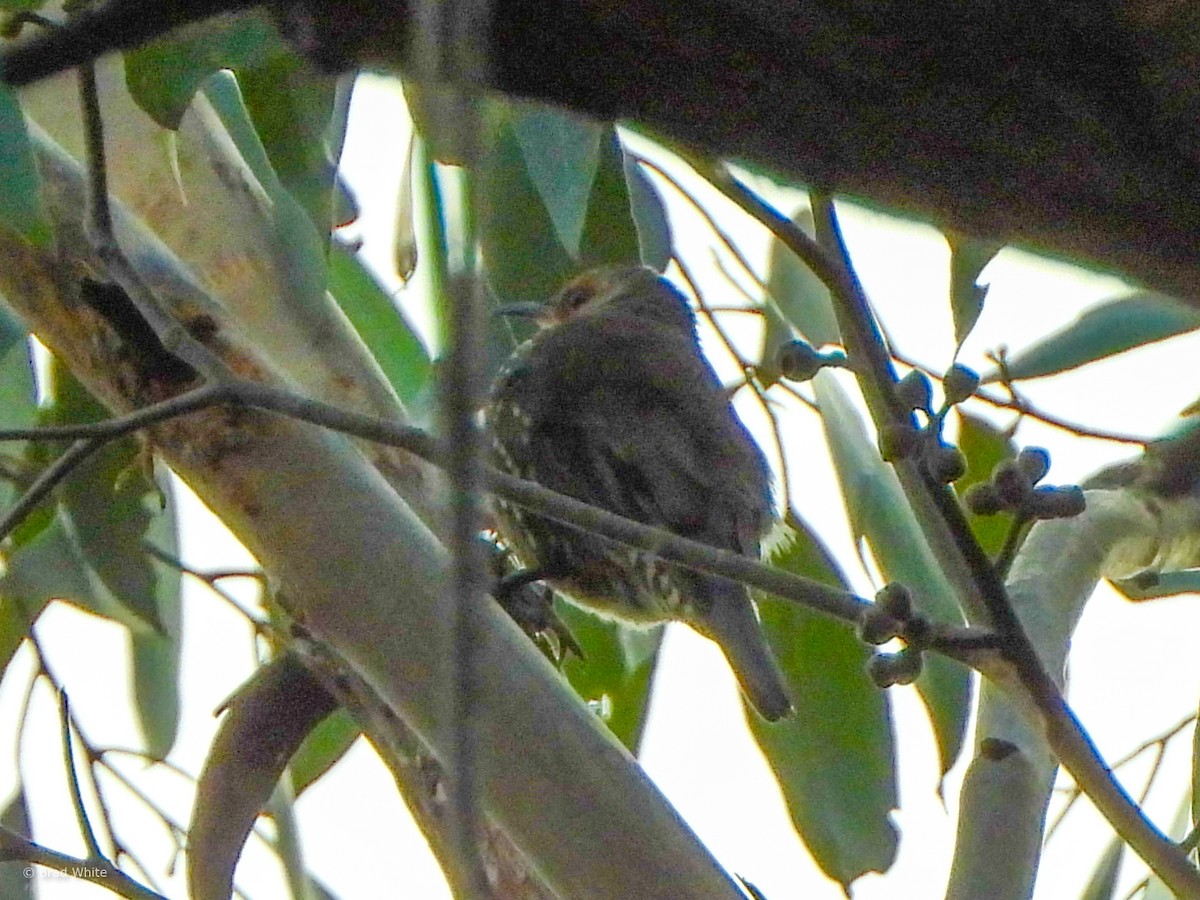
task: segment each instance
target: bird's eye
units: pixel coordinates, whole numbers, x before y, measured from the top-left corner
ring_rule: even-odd
[[[568,312],[572,312],[582,307],[591,298],[592,292],[585,286],[582,285],[569,288],[564,292],[558,304],[563,311]]]

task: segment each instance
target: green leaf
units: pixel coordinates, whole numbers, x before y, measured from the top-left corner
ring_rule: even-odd
[[[28,332],[19,320],[0,303],[0,428],[21,428],[33,425],[37,415],[36,387]],[[7,468],[15,470],[20,468],[19,461],[27,442],[4,442],[0,447],[0,458],[13,461]],[[0,479],[0,509],[7,509],[17,495],[17,486],[7,479]]]
[[[546,106],[522,104],[510,107],[509,121],[513,136],[520,150],[529,179],[549,215],[559,243],[573,256],[579,257],[589,211],[589,203],[605,143],[615,143],[616,139],[611,127]]]
[[[995,256],[1004,245],[975,239],[947,231],[945,238],[951,250],[950,273],[950,291],[951,307],[956,343],[961,345],[975,325],[981,313],[988,291],[988,285],[978,283],[979,276],[983,269]]]
[[[632,753],[636,754],[643,731],[652,681],[664,628],[637,628],[608,620],[566,602],[555,604],[556,613],[580,645],[585,655],[583,661],[571,655],[564,663],[563,672],[577,693],[586,700],[598,705],[610,729]]]
[[[833,373],[823,369],[813,381],[825,432],[855,534],[866,539],[883,574],[890,581],[902,583],[912,592],[916,607],[933,621],[944,623],[962,622],[962,614],[952,591],[935,560],[892,468],[881,460],[874,442],[868,438],[861,416]],[[927,654],[916,686],[930,714],[937,742],[943,775],[953,765],[963,746],[971,696],[971,678],[968,669],[942,657]]]
[[[280,52],[237,70],[237,79],[257,134],[282,185],[305,210],[318,233],[324,238],[332,227],[331,200],[335,169],[329,158],[326,137],[334,111],[336,84],[334,77],[319,74],[293,54]]]
[[[237,80],[231,71],[217,71],[203,83],[203,90],[237,149],[256,179],[268,193],[274,194],[282,187],[265,148],[254,126]]]
[[[796,709],[794,715],[772,725],[750,714],[749,723],[782,789],[794,825],[823,871],[846,886],[867,871],[886,871],[895,859],[899,838],[889,815],[897,806],[894,746],[888,695],[872,684],[865,671],[868,652],[847,625],[820,616],[800,606],[763,595],[757,597],[764,630],[788,682]],[[844,585],[844,580],[824,548],[804,525],[784,529],[765,556],[770,565],[834,585]]]
[[[554,223],[526,168],[524,153],[510,125],[502,119],[495,128],[493,141],[484,158],[479,178],[481,204],[478,214],[484,272],[491,287],[502,302],[539,301],[548,297],[575,272],[577,265],[558,237]]]
[[[795,254],[776,238],[772,238],[767,273],[767,289],[769,297],[784,319],[815,347],[830,343],[840,343],[841,339],[828,290],[820,280]],[[815,234],[813,215],[809,207],[802,207],[793,214],[792,221],[810,237]]]
[[[180,710],[179,683],[182,632],[181,573],[178,567],[160,562],[156,570],[155,597],[158,621],[162,624],[162,632],[139,629],[131,629],[131,663],[134,704],[143,738],[145,751],[151,758],[162,759],[171,751],[178,733]],[[144,542],[156,548],[172,559],[178,559],[178,525],[174,489],[164,473],[162,494],[164,507],[151,519]]]
[[[1068,370],[1135,348],[1200,328],[1200,311],[1164,295],[1150,292],[1138,292],[1103,303],[1084,312],[1073,322],[1007,358],[1006,373],[1013,379],[1035,378]],[[994,381],[1000,377],[1000,372],[991,372],[983,380]]]
[[[335,241],[329,259],[329,289],[373,355],[400,398],[406,404],[414,403],[428,386],[433,371],[428,352],[393,299],[356,255],[341,243]]]
[[[22,112],[14,90],[0,82],[0,192],[0,223],[14,231],[36,247],[47,247],[52,242],[52,231],[41,200],[40,182]]]
[[[5,668],[28,631],[51,600],[61,599],[93,612],[111,617],[120,609],[120,605],[85,561],[79,547],[66,532],[59,517],[53,516],[49,525],[7,554],[4,573],[0,580],[0,666]]]
[[[0,896],[12,900],[35,900],[35,879],[28,876],[29,865],[25,860],[0,858]],[[8,801],[0,813],[0,826],[21,836],[30,837],[32,833],[32,824],[26,797],[23,786],[19,783],[16,791]]]
[[[671,226],[661,198],[646,173],[631,155],[625,152],[623,164],[634,222],[637,230],[641,261],[662,273],[670,263],[673,253],[673,240]]]
[[[347,710],[339,708],[309,732],[289,762],[293,790],[296,798],[341,759],[361,733],[361,729]]]
[[[1125,844],[1119,837],[1114,837],[1109,843],[1097,863],[1079,900],[1112,900],[1116,895],[1116,890]]]
[[[601,154],[592,189],[587,201],[585,225],[577,256],[582,266],[616,263],[635,264],[641,261],[639,235],[634,219],[624,165],[624,152],[614,129],[608,127],[602,137],[600,147]]]
[[[958,422],[957,445],[967,459],[967,471],[953,486],[960,498],[973,484],[989,481],[993,470],[999,462],[1016,457],[1016,449],[1009,436],[985,419],[965,413],[956,407]],[[981,516],[967,510],[966,514],[972,530],[984,551],[994,558],[1003,546],[1013,518],[1009,513]]]
[[[124,57],[126,84],[135,102],[163,127],[173,130],[177,128],[196,91],[209,76],[221,69],[237,69],[287,51],[265,12],[243,14],[237,18],[219,17],[177,31],[127,52]]]
[[[156,575],[153,564],[142,543],[153,518],[146,504],[160,502],[157,488],[141,471],[141,447],[136,439],[128,438],[110,443],[81,464],[58,489],[61,525],[88,563],[119,602],[134,618],[116,616],[129,627],[137,627],[137,620],[157,631],[162,631],[156,595]],[[46,420],[54,424],[76,424],[97,421],[109,417],[107,412],[57,359],[52,361],[50,389],[53,402]],[[97,608],[101,614],[114,614]]]

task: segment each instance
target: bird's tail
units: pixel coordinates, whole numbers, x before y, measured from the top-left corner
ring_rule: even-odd
[[[706,610],[693,624],[704,634],[718,643],[726,656],[744,694],[759,714],[768,721],[775,721],[789,714],[793,708],[782,674],[768,646],[754,607],[744,586],[723,579],[712,578],[703,580],[699,591],[709,603],[697,604]]]

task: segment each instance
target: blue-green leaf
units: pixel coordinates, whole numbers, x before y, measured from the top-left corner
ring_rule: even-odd
[[[749,723],[777,778],[794,825],[820,866],[830,876],[846,886],[867,871],[887,871],[895,857],[899,838],[889,816],[897,805],[894,747],[888,695],[873,684],[864,671],[868,653],[849,627],[794,604],[759,594],[758,602],[764,630],[787,680],[796,714],[772,725],[749,713]],[[767,561],[773,566],[831,584],[844,585],[844,579],[822,546],[807,528],[798,524],[781,530],[767,551]]]
[[[578,256],[588,213],[588,203],[601,159],[602,143],[611,133],[611,127],[549,107],[523,104],[511,108],[509,120],[513,135],[520,149],[528,175],[551,219],[559,242],[573,256]]]
[[[575,272],[578,266],[560,239],[551,216],[526,167],[525,155],[510,125],[502,119],[496,126],[493,139],[481,165],[479,176],[480,207],[477,211],[484,270],[488,283],[502,302],[541,301],[548,297]],[[581,224],[586,209],[581,207],[579,212]]]
[[[601,136],[600,156],[591,190],[586,200],[585,222],[576,256],[582,267],[612,263],[635,264],[641,261],[638,231],[634,219],[624,165],[624,152],[614,129],[608,126]]]
[[[5,668],[28,631],[51,600],[61,599],[102,615],[112,616],[120,611],[120,605],[85,561],[79,548],[63,528],[59,517],[53,516],[49,525],[9,551],[5,559],[6,570],[0,578],[0,669]]]
[[[945,237],[951,251],[950,294],[952,315],[956,342],[961,345],[975,325],[981,313],[988,291],[988,285],[978,283],[979,274],[1004,245],[998,243],[982,241],[962,235],[948,232]]]
[[[316,72],[292,53],[278,52],[237,69],[237,80],[256,132],[282,185],[307,213],[318,234],[325,238],[332,227],[331,200],[335,169],[329,158],[326,139],[333,113],[336,86],[334,77]]]
[[[288,764],[291,776],[293,793],[298,797],[344,756],[362,731],[352,715],[346,709],[338,709],[314,727],[303,740]]]
[[[817,347],[829,343],[840,343],[841,339],[828,290],[818,277],[789,249],[775,237],[771,244],[767,275],[767,288],[769,296],[784,319],[812,344]],[[816,232],[811,208],[801,206],[791,218],[798,227],[811,236]]]
[[[233,18],[219,17],[152,41],[124,54],[126,85],[135,102],[163,127],[175,130],[196,91],[209,76],[220,69],[235,69],[287,51],[266,13],[255,12]]]
[[[1157,573],[1148,573],[1113,582],[1114,587],[1130,601],[1139,601],[1156,599],[1184,594],[1200,593],[1200,569],[1189,569]]]
[[[904,584],[912,592],[917,607],[933,621],[948,623],[963,621],[952,590],[938,566],[891,467],[882,461],[873,441],[869,439],[860,414],[832,371],[822,370],[813,381],[826,436],[856,536],[865,538],[886,579]],[[945,658],[928,655],[916,686],[930,714],[938,745],[943,774],[950,769],[962,749],[971,697],[971,678],[967,669]]]
[[[29,334],[22,323],[0,302],[0,427],[11,428],[29,427],[35,422],[37,413],[36,390]],[[0,481],[0,509],[6,509],[16,496],[16,486],[6,478]],[[0,445],[0,457],[16,461],[22,454],[23,442],[6,442]],[[11,465],[9,470],[16,470],[17,466]]]
[[[157,487],[148,481],[141,468],[141,449],[136,439],[128,438],[111,442],[82,463],[58,489],[60,522],[68,538],[79,548],[85,560],[124,609],[143,624],[162,631],[156,595],[156,576],[154,565],[142,543],[152,519],[149,506],[160,502]],[[109,414],[56,358],[51,366],[50,392],[53,402],[46,420],[54,424],[76,424],[102,420]],[[127,626],[136,627],[137,621],[116,614]],[[96,612],[111,615],[115,612],[96,608]]]
[[[661,198],[645,172],[627,152],[624,156],[624,168],[632,212],[637,233],[642,262],[660,272],[665,270],[673,255],[673,240],[671,227]]]
[[[151,758],[162,759],[169,753],[177,737],[180,713],[179,680],[182,633],[181,572],[176,566],[160,563],[156,569],[155,596],[158,620],[163,630],[131,629],[131,662],[134,704],[143,738],[145,751]],[[173,485],[163,474],[163,508],[151,518],[145,537],[146,542],[172,559],[178,559],[178,525]]]
[[[49,246],[52,236],[51,228],[41,201],[40,183],[23,115],[14,91],[0,82],[0,224],[11,229],[35,246]]]
[[[1034,378],[1069,370],[1135,348],[1200,328],[1200,310],[1164,295],[1150,292],[1138,292],[1100,304],[1086,311],[1073,322],[1009,357],[1006,362],[1007,375],[1014,379]],[[1001,373],[993,372],[985,376],[985,381],[996,381]]]
[[[400,398],[406,405],[416,402],[429,383],[432,372],[432,364],[426,349],[393,299],[356,255],[343,245],[335,241],[329,260],[329,289],[373,355]]]

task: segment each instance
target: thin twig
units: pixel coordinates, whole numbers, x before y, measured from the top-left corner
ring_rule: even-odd
[[[93,453],[110,439],[86,437],[78,440],[52,463],[43,470],[35,480],[0,519],[0,540],[2,540],[66,478]]]
[[[163,895],[147,888],[107,861],[98,864],[96,860],[79,858],[55,851],[32,841],[0,825],[0,858],[21,860],[75,877],[85,881],[105,887],[114,893],[129,900],[168,900]]]
[[[1145,740],[1136,747],[1112,763],[1111,767],[1114,772],[1129,764],[1150,749],[1165,750],[1166,744],[1197,719],[1197,713],[1191,713],[1163,732]],[[1078,784],[1073,784],[1060,790],[1067,795],[1064,804],[1047,829],[1047,841],[1052,836],[1083,793]],[[1159,766],[1157,762],[1152,768],[1151,777],[1147,779],[1142,795],[1142,803],[1153,782],[1153,775],[1157,773]]]
[[[1052,427],[1065,431],[1075,436],[1142,447],[1152,439],[1127,433],[1081,425],[1036,407],[1017,394],[1010,383],[1010,398],[1003,398],[981,387],[972,394],[972,398],[997,408],[1011,410],[1023,417],[1034,419]],[[892,357],[904,365],[922,372],[934,380],[942,380],[942,372],[893,350]]]
[[[106,861],[91,825],[84,803],[78,777],[71,736],[71,721],[68,695],[61,687],[58,692],[59,702],[61,739],[71,796],[81,834],[88,852],[88,857],[93,863]]]

